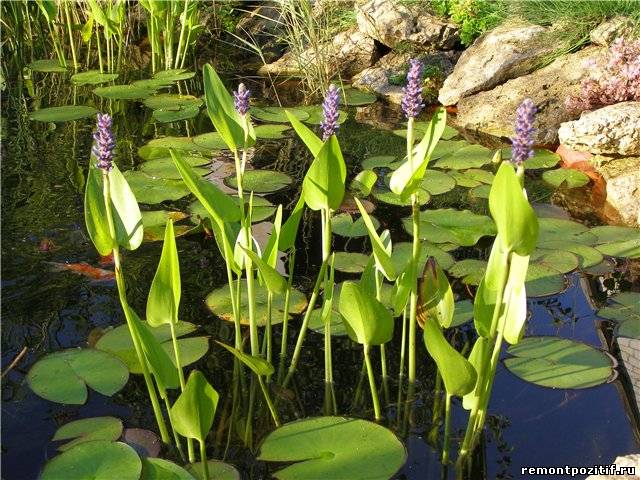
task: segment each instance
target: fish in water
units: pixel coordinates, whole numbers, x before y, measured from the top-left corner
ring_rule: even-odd
[[[51,266],[52,271],[69,271],[86,277],[96,281],[109,281],[114,279],[115,275],[114,271],[104,269],[93,266],[85,262],[71,263],[47,262],[47,264]]]

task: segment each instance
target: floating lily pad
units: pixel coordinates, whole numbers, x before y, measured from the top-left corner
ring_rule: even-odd
[[[568,188],[574,188],[581,187],[589,183],[590,179],[585,173],[577,170],[566,168],[560,168],[558,169],[550,170],[543,172],[542,177],[543,180],[555,187],[559,187],[564,184]]]
[[[144,162],[140,167],[140,171],[145,173],[147,175],[154,177],[178,180],[183,179],[176,167],[175,164],[171,158],[161,158]],[[211,161],[203,157],[189,156],[185,156],[184,159],[186,163],[193,167],[193,171],[202,176],[206,175],[211,172],[209,168],[198,168],[198,166],[205,165]]]
[[[143,228],[145,241],[159,241],[163,240],[167,221],[170,217],[175,223],[189,216],[181,211],[175,211],[159,210],[161,211],[143,211],[142,216]],[[183,236],[197,229],[190,225],[179,225],[174,225],[174,233],[176,237]]]
[[[524,165],[525,169],[545,169],[554,167],[561,159],[559,155],[547,149],[534,149],[534,156],[524,161]],[[506,160],[511,158],[512,153],[511,148],[504,148],[501,150],[502,158]]]
[[[469,169],[464,171],[452,170],[447,171],[448,174],[453,177],[458,185],[469,188],[477,187],[484,184],[488,185],[492,184],[494,178],[494,174],[486,170],[478,169]]]
[[[430,256],[434,257],[438,264],[442,269],[447,270],[455,263],[453,256],[441,248],[441,245],[435,245],[428,242],[422,242],[421,247],[421,252],[418,264],[418,275],[422,275],[422,268]],[[393,245],[393,249],[391,258],[396,272],[402,272],[406,270],[412,257],[412,244],[409,242],[400,242]]]
[[[604,275],[610,273],[614,271],[616,267],[616,263],[611,259],[605,258],[602,262],[594,266],[586,268],[584,271],[589,274],[598,276],[599,275]]]
[[[614,372],[611,360],[605,353],[587,344],[557,337],[526,337],[517,344],[509,347],[507,352],[514,357],[507,358],[504,362],[509,371],[525,381],[546,387],[578,389],[592,387],[606,382]]]
[[[98,440],[116,441],[122,434],[123,428],[122,421],[117,418],[108,416],[76,420],[68,423],[59,428],[52,439],[52,441],[72,440],[57,447],[59,451],[65,451],[81,443]]]
[[[435,164],[435,167],[462,170],[472,168],[478,168],[490,163],[492,162],[493,153],[490,149],[477,145],[470,145],[461,148],[439,159]]]
[[[234,322],[229,288],[228,284],[224,286],[215,290],[208,295],[205,301],[208,307],[214,314],[227,321]],[[267,305],[268,291],[264,285],[254,285],[254,294],[256,306],[256,319],[258,326],[265,326],[268,314]],[[299,314],[307,307],[307,300],[304,294],[296,289],[292,289],[290,294],[289,315],[295,315]],[[283,322],[284,308],[284,294],[277,294],[273,296],[272,321],[273,325]],[[241,281],[241,296],[240,300],[241,320],[241,324],[249,326],[248,297],[246,281]],[[236,289],[238,285],[238,281],[234,281]]]
[[[435,160],[452,154],[463,148],[473,146],[473,145],[468,142],[464,140],[440,140],[437,144],[433,151],[431,156],[431,160]]]
[[[544,263],[530,263],[527,272],[525,287],[526,291],[528,297],[537,297],[546,296],[562,292],[566,287],[566,278],[562,273],[551,265]]]
[[[372,170],[376,168],[388,168],[392,170],[396,168],[401,164],[395,156],[389,155],[380,155],[378,156],[374,156],[368,157],[362,161],[362,165],[363,169],[368,170]]]
[[[376,188],[371,192],[373,197],[380,201],[391,205],[402,206],[411,206],[411,198],[407,198],[404,202],[400,196],[388,189],[380,189]],[[418,197],[418,201],[420,205],[425,205],[430,201],[431,195],[425,189],[418,189],[416,193]]]
[[[166,201],[174,201],[184,197],[191,193],[182,180],[175,180],[150,176],[142,172],[129,170],[123,173],[139,203],[156,204]]]
[[[93,107],[81,105],[68,105],[70,106],[51,107],[40,109],[35,111],[30,114],[30,119],[43,122],[63,122],[76,120],[89,117],[93,117],[97,114],[97,110]]]
[[[539,249],[530,254],[530,264],[545,265],[553,269],[559,273],[568,273],[573,271],[579,267],[579,260],[577,255],[567,250],[547,251]]]
[[[614,295],[611,299],[614,303],[598,310],[597,315],[602,318],[614,321],[618,323],[618,327],[616,331],[617,336],[640,339],[640,293],[634,292],[625,292]]]
[[[208,133],[202,134],[195,136],[192,140],[195,145],[201,148],[209,150],[220,150],[228,148],[226,144],[218,132],[210,132]]]
[[[74,74],[71,78],[72,82],[77,85],[95,85],[109,82],[113,81],[119,77],[119,74],[115,73],[102,73],[98,70],[91,70],[87,71]]]
[[[254,196],[253,200],[252,221],[254,223],[261,222],[271,217],[276,212],[276,206],[275,206],[265,198]],[[208,218],[208,213],[205,208],[200,202],[199,199],[190,204],[188,208],[192,216],[202,219]],[[239,199],[236,197],[232,197],[236,204],[239,204]],[[198,219],[194,219],[195,222]]]
[[[421,238],[434,243],[453,243],[463,246],[474,246],[482,236],[496,235],[495,225],[489,216],[479,215],[467,210],[443,209],[427,210],[420,213],[420,232]],[[403,226],[407,232],[412,232],[412,226],[411,217],[403,219]]]
[[[170,69],[168,70],[158,71],[153,75],[153,79],[160,80],[169,81],[173,82],[178,81],[190,79],[195,76],[195,72],[189,71],[185,69]]]
[[[156,90],[163,89],[167,89],[173,87],[173,82],[166,80],[160,79],[156,79],[150,78],[152,79],[144,79],[135,81],[130,84],[136,87]]]
[[[161,109],[176,109],[182,107],[195,106],[200,107],[203,103],[202,99],[191,95],[185,95],[169,93],[164,93],[151,96],[143,101],[144,105],[154,110]]]
[[[28,66],[26,67],[34,71],[45,73],[65,73],[68,68],[61,65],[58,59],[44,59],[42,60],[36,60],[26,65]],[[71,61],[67,59],[67,65],[72,65]]]
[[[170,158],[169,149],[179,150],[186,152],[199,152],[203,154],[210,154],[212,150],[217,150],[214,148],[209,148],[195,143],[194,140],[199,137],[180,137],[168,136],[154,139],[148,142],[145,146],[155,154],[155,158],[162,157]],[[141,157],[147,159],[154,158],[147,155],[143,155],[140,151],[143,147],[138,152]]]
[[[299,120],[303,121],[309,118],[309,113],[302,108],[292,107],[282,108],[284,107],[250,107],[250,115],[261,121],[273,123],[289,123],[288,117],[285,113],[285,109]]]
[[[141,480],[192,480],[195,478],[188,471],[172,462],[159,458],[143,458],[142,462],[143,466]]]
[[[369,256],[358,252],[335,252],[334,267],[337,271],[348,273],[360,273],[364,271],[369,260]]]
[[[125,323],[107,332],[96,342],[96,348],[115,355],[125,363],[131,373],[136,374],[142,374],[142,369],[138,360],[128,327]],[[176,334],[180,348],[180,362],[183,367],[194,363],[205,355],[209,347],[208,337],[201,336],[197,337],[180,338],[195,331],[197,326],[187,322],[178,322],[175,327]],[[171,338],[171,330],[168,324],[157,327],[152,327],[143,322],[175,364],[175,355]]]
[[[240,480],[241,476],[237,469],[233,465],[215,460],[209,460],[207,463],[210,480]],[[198,462],[187,466],[188,472],[197,480],[204,480],[205,478],[202,462]]]
[[[258,460],[272,462],[286,462],[291,464],[272,473],[278,480],[305,479],[386,480],[393,477],[406,461],[407,455],[405,447],[392,431],[378,424],[359,419],[325,416],[326,417],[309,418],[285,424],[269,434],[260,445]]]
[[[319,125],[324,121],[324,116],[323,107],[320,105],[312,105],[314,106],[297,107],[307,112],[309,116],[304,122],[311,125]],[[348,117],[347,112],[340,110],[338,120],[338,125],[344,123]]]
[[[595,248],[603,254],[614,257],[629,258],[635,259],[640,257],[640,242],[636,240],[626,240],[628,241],[614,242],[606,244],[597,245]]]
[[[376,95],[371,93],[348,87],[341,90],[340,103],[349,106],[359,106],[366,105],[374,103],[377,99]]]
[[[169,109],[158,109],[153,111],[152,116],[157,122],[164,123],[170,123],[190,119],[195,117],[199,114],[200,110],[199,106],[195,105],[190,105],[188,106],[171,108]]]
[[[348,334],[341,315],[337,309],[339,300],[338,292],[334,292],[330,321],[330,332],[331,336],[345,336]],[[309,321],[308,328],[320,334],[324,334],[325,329],[325,325],[321,315],[322,313],[322,308],[317,308],[312,311]]]
[[[270,139],[281,139],[287,137],[283,132],[289,131],[291,127],[289,125],[273,124],[265,124],[254,127],[255,133],[257,138]]]
[[[136,480],[140,478],[142,467],[141,460],[133,449],[124,443],[98,440],[80,444],[55,457],[45,465],[43,472],[39,478],[45,480]]]
[[[243,185],[244,191],[259,193],[272,193],[283,189],[289,186],[294,181],[286,174],[281,172],[270,170],[248,170],[244,172],[243,181]],[[226,177],[223,183],[232,188],[237,188],[237,181],[235,176]]]
[[[155,94],[156,90],[157,89],[132,85],[112,85],[114,86],[100,87],[93,90],[93,93],[101,97],[109,99],[132,100],[143,99]]]
[[[603,254],[615,257],[632,258],[640,258],[640,229],[631,227],[613,226],[598,226],[589,230],[589,233],[595,237],[595,248]]]
[[[568,242],[560,240],[552,240],[544,242],[538,242],[538,250],[542,251],[546,254],[552,253],[554,251],[568,251],[577,256],[579,261],[579,267],[583,269],[595,266],[602,262],[603,256],[599,251],[592,247],[575,242]]]
[[[363,237],[368,235],[366,226],[362,217],[358,217],[354,222],[352,215],[348,213],[342,213],[333,217],[331,221],[331,229],[334,234],[350,238]],[[370,216],[373,223],[376,229],[380,226],[379,221],[374,216]]]
[[[585,244],[586,245],[593,245],[596,240],[596,236],[589,232],[589,228],[584,225],[574,221],[565,219],[540,217],[538,218],[539,228],[539,234],[538,243],[543,243],[551,241],[560,241]]]
[[[122,389],[128,380],[129,373],[125,365],[117,358],[108,353],[93,349],[68,349],[47,355],[34,364],[27,375],[27,379],[33,391],[41,397],[54,402],[66,404],[84,404],[88,398],[87,385],[102,395],[110,396]]]
[[[473,320],[473,313],[474,309],[473,302],[470,300],[466,299],[461,301],[455,302],[455,307],[453,319],[449,328],[460,326],[469,322]]]
[[[438,170],[429,169],[425,171],[424,178],[421,184],[421,188],[422,188],[432,195],[436,195],[445,193],[455,188],[456,184],[455,179],[446,173]]]
[[[478,285],[482,279],[486,270],[487,262],[483,260],[473,259],[465,259],[455,263],[454,265],[447,269],[448,273],[453,276],[462,279],[463,283],[471,285]]]
[[[469,197],[473,199],[488,199],[491,189],[491,185],[484,184],[475,187],[469,190]]]

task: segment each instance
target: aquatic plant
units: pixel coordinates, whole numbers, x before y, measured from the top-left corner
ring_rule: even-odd
[[[525,99],[516,110],[515,132],[515,136],[512,140],[512,151],[511,160],[516,167],[521,167],[525,161],[533,156],[533,142],[534,144],[533,134],[535,131],[533,124],[535,119],[536,107],[531,99]]]

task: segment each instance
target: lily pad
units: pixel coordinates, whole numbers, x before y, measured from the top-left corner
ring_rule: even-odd
[[[603,254],[614,257],[631,258],[640,258],[640,229],[631,227],[613,226],[598,226],[589,230],[589,234],[595,236],[595,248]]]
[[[87,386],[103,395],[110,396],[121,390],[128,381],[129,373],[125,365],[116,357],[108,353],[94,349],[78,349],[64,350],[47,355],[33,365],[27,375],[27,379],[31,388],[38,396],[51,401],[64,404],[75,404],[80,405],[85,403],[88,395]]]
[[[154,79],[174,82],[193,78],[195,76],[195,72],[189,71],[185,69],[170,69],[156,72],[153,76]]]
[[[435,167],[462,170],[472,168],[478,168],[490,163],[492,162],[493,153],[490,149],[477,145],[470,145],[461,148],[439,159],[435,164]]]
[[[504,361],[506,368],[520,378],[531,383],[547,387],[578,389],[592,387],[606,382],[614,374],[613,365],[609,357],[601,351],[587,344],[558,337],[530,337],[522,339],[519,344],[508,347],[508,353],[514,356]]]
[[[156,89],[152,88],[132,85],[112,85],[114,86],[100,87],[93,90],[93,93],[101,97],[109,99],[132,100],[144,99],[156,93]]]
[[[616,331],[617,336],[640,339],[640,293],[634,292],[624,292],[614,295],[611,299],[614,303],[604,307],[597,311],[597,315],[602,318],[614,321],[618,323],[618,327]]]
[[[473,199],[488,199],[491,189],[491,185],[484,184],[475,187],[469,190],[469,197]]]
[[[199,114],[200,110],[199,106],[195,105],[190,105],[188,106],[171,108],[169,109],[158,109],[153,111],[152,116],[157,122],[164,123],[170,123],[190,119],[195,117]]]
[[[576,254],[566,250],[546,251],[542,249],[538,249],[531,254],[530,259],[530,265],[544,265],[549,267],[559,273],[568,273],[573,271],[579,267],[579,260]]]
[[[429,169],[425,171],[424,179],[421,184],[421,188],[422,188],[432,195],[436,195],[445,193],[455,188],[456,184],[455,179],[446,173],[438,170]]]
[[[154,110],[161,109],[178,109],[182,107],[195,106],[200,107],[203,103],[202,99],[191,95],[185,95],[169,93],[164,93],[151,96],[143,101],[144,105]]]
[[[454,312],[453,319],[449,328],[460,326],[469,322],[473,320],[473,312],[474,308],[472,300],[465,299],[457,302],[455,302],[455,308]]]
[[[287,136],[283,133],[291,129],[290,125],[272,124],[265,124],[254,127],[255,133],[257,138],[270,139],[281,139]]]
[[[483,260],[473,259],[465,259],[457,262],[447,270],[450,275],[462,279],[463,283],[471,285],[478,285],[482,279],[486,270],[487,262]]]
[[[259,193],[272,193],[283,189],[289,186],[294,181],[286,174],[281,172],[270,170],[248,170],[244,172],[243,181],[243,185],[244,191]],[[232,188],[237,188],[237,181],[235,176],[226,177],[223,183]]]
[[[39,478],[43,480],[111,480],[115,479],[122,480],[138,480],[141,474],[142,466],[141,460],[133,449],[124,443],[101,440],[81,443],[55,457],[45,465],[43,472]]]
[[[228,148],[226,144],[218,132],[208,132],[210,133],[201,134],[196,136],[192,139],[194,144],[199,147],[204,149],[211,150],[220,150]]]
[[[525,169],[545,169],[554,167],[561,159],[559,155],[547,149],[534,149],[534,155],[525,161],[524,165]],[[512,154],[511,148],[503,148],[501,152],[503,160],[510,159]]]
[[[72,82],[77,85],[95,85],[105,83],[116,80],[120,75],[116,73],[102,73],[98,70],[90,70],[88,71],[82,72],[74,74],[71,78]]]
[[[97,110],[93,107],[81,105],[67,105],[69,106],[51,107],[36,110],[30,114],[30,119],[43,122],[64,122],[76,120],[89,117],[93,117],[97,114]]]
[[[303,121],[309,118],[309,113],[303,109],[294,107],[289,108],[277,107],[250,107],[250,115],[261,121],[273,123],[289,123],[288,117],[285,113],[285,109],[299,120]]]
[[[437,144],[433,151],[431,156],[431,160],[435,160],[452,154],[458,151],[463,148],[473,146],[473,145],[468,142],[464,140],[440,140]]]
[[[406,461],[407,455],[405,447],[392,431],[378,424],[359,419],[325,416],[326,417],[309,418],[285,424],[269,434],[260,445],[258,460],[272,462],[284,462],[293,463],[272,473],[278,480],[326,479],[375,480],[386,480],[393,477]]]
[[[416,137],[416,142],[420,141],[420,140],[428,128],[429,122],[417,121],[419,122],[414,122],[414,130],[417,132]],[[447,125],[444,130],[441,136],[441,139],[446,140],[450,140],[458,136],[459,132],[454,128]],[[393,131],[394,134],[399,136],[403,138],[407,138],[407,129],[406,128],[402,129],[397,129]]]
[[[163,150],[155,150],[155,158],[162,157],[170,158],[169,149],[179,150],[186,152],[199,152],[203,154],[210,154],[214,148],[209,148],[195,143],[194,140],[199,137],[182,137],[168,136],[164,137],[156,138],[148,142],[145,146],[151,149],[165,149]],[[151,159],[148,155],[142,155],[139,149],[139,154],[142,158]]]
[[[568,251],[577,256],[579,261],[579,268],[584,269],[600,264],[603,259],[603,255],[593,247],[575,242],[569,242],[558,240],[550,240],[545,242],[538,242],[538,250],[542,251],[546,254],[552,253],[554,251]]]
[[[228,284],[215,290],[208,295],[205,301],[208,308],[216,315],[226,321],[233,322],[234,320],[229,289]],[[258,326],[266,326],[268,312],[267,307],[268,292],[265,286],[257,284],[254,287],[254,294],[256,306],[256,319]],[[295,315],[300,314],[307,307],[307,300],[304,294],[296,289],[292,289],[290,294],[289,315]],[[280,294],[273,295],[272,316],[272,325],[282,323],[284,312],[284,295]],[[241,281],[240,307],[241,313],[241,324],[245,325],[249,325],[248,301],[248,295],[246,281]],[[234,281],[236,289],[238,286],[238,281]]]
[[[387,188],[383,189],[375,188],[371,191],[373,197],[380,201],[391,205],[402,206],[411,206],[411,197],[403,201],[400,195],[396,194]],[[424,189],[421,188],[416,191],[418,198],[419,205],[425,205],[431,200],[431,195]]]
[[[381,155],[377,156],[373,156],[365,158],[362,162],[363,169],[368,170],[372,170],[376,168],[388,168],[392,170],[396,168],[401,164],[395,156],[389,155]]]
[[[178,211],[158,210],[160,211],[142,211],[142,217],[144,236],[144,240],[149,241],[160,241],[164,239],[164,234],[167,220],[171,218],[175,223],[190,216],[182,212]],[[197,228],[190,225],[179,225],[174,225],[174,233],[177,238],[187,234]]]
[[[564,184],[568,188],[574,188],[581,187],[589,183],[590,179],[585,173],[577,170],[566,168],[560,168],[558,169],[550,170],[543,172],[542,177],[543,180],[555,187],[559,187]]]
[[[258,197],[254,196],[253,200],[252,223],[256,223],[261,222],[271,217],[276,212],[276,206],[263,197]],[[192,216],[202,219],[208,218],[209,216],[208,212],[198,199],[189,205],[188,209]],[[232,197],[235,203],[239,205],[239,199],[236,197]],[[198,220],[194,218],[194,222]]]
[[[366,105],[374,103],[377,99],[376,95],[371,93],[348,87],[341,90],[340,102],[348,106],[359,106]]]
[[[186,470],[173,462],[159,458],[143,458],[142,462],[143,466],[141,480],[194,480],[194,476]]]
[[[209,479],[222,480],[240,480],[241,476],[237,469],[233,465],[215,460],[209,460],[207,463],[209,475]],[[198,462],[187,466],[188,472],[197,480],[204,480],[205,478],[202,462]]]
[[[343,322],[342,316],[337,309],[339,298],[337,292],[334,294],[330,320],[330,326],[331,324],[330,332],[331,336],[346,336],[348,333]],[[325,329],[325,325],[321,315],[322,315],[322,307],[312,310],[309,321],[308,328],[319,334],[324,334]]]
[[[139,203],[156,204],[166,201],[174,201],[184,197],[191,193],[182,180],[176,180],[149,176],[143,172],[130,170],[123,173]]]
[[[311,125],[320,125],[324,120],[324,116],[323,107],[320,105],[311,105],[313,106],[299,107],[299,108],[307,112],[309,116],[304,122]],[[347,112],[340,110],[337,124],[342,124],[347,120],[348,116]]]
[[[131,373],[136,374],[142,374],[142,369],[138,360],[128,327],[125,323],[107,332],[96,342],[96,348],[115,355],[125,363]],[[187,322],[178,322],[175,328],[176,334],[180,348],[180,362],[183,367],[194,363],[205,355],[209,347],[208,337],[201,336],[197,337],[180,338],[195,331],[197,326]],[[144,322],[149,330],[161,345],[175,365],[175,355],[171,338],[171,330],[168,324],[153,328]]]
[[[152,90],[166,89],[171,88],[174,84],[169,80],[160,79],[156,79],[150,78],[152,79],[144,79],[133,81],[130,85],[141,88],[154,89]]]
[[[333,217],[331,221],[331,229],[334,234],[349,238],[363,237],[368,235],[366,226],[362,217],[358,217],[354,222],[352,215],[348,213],[342,213]],[[370,215],[372,222],[376,229],[380,226],[379,222],[374,216]]]
[[[578,256],[568,251],[553,251],[535,250],[531,256],[525,283],[526,291],[528,297],[537,297],[546,296],[562,292],[567,287],[567,280],[564,274],[575,270],[579,265],[579,260]]]
[[[140,167],[140,171],[149,176],[168,179],[181,180],[182,178],[173,161],[171,158],[161,158],[144,162]],[[189,165],[193,167],[193,171],[203,176],[211,172],[208,168],[198,168],[198,166],[204,165],[210,163],[210,160],[203,157],[187,156],[183,158]]]
[[[440,248],[442,245],[437,245],[427,242],[422,242],[421,248],[421,252],[418,264],[418,275],[422,275],[422,268],[430,256],[434,257],[441,268],[447,271],[455,262],[452,255]],[[391,258],[396,272],[402,272],[406,270],[411,260],[412,252],[412,244],[409,242],[400,242],[393,245],[393,249]]]
[[[589,232],[589,228],[582,224],[574,221],[565,219],[540,217],[538,218],[539,226],[539,234],[538,243],[540,244],[551,241],[573,242],[589,245],[593,245],[596,240],[596,236]]]
[[[490,217],[476,214],[467,210],[448,209],[427,210],[420,213],[420,232],[421,238],[434,243],[453,243],[463,246],[471,246],[476,244],[481,237],[496,234],[495,225]],[[412,232],[412,222],[410,217],[403,219],[403,226],[407,232]]]
[[[360,273],[364,271],[369,260],[369,256],[358,252],[335,252],[334,267],[337,271],[348,273]]]
[[[52,439],[52,441],[57,441],[72,440],[57,447],[59,451],[65,451],[81,443],[98,440],[116,441],[122,435],[123,427],[122,421],[117,418],[109,416],[104,417],[98,417],[82,419],[70,422],[59,428]]]
[[[45,73],[65,73],[68,68],[61,65],[58,59],[43,59],[41,60],[36,60],[28,64],[27,63],[27,67],[33,71]],[[72,65],[71,61],[67,59],[67,65]]]

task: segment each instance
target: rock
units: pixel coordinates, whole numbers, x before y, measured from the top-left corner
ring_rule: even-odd
[[[415,54],[393,52],[384,56],[373,66],[364,70],[353,77],[352,86],[375,93],[389,102],[395,104],[400,104],[403,96],[402,85],[396,85],[391,81],[394,76],[405,74],[409,60]],[[435,93],[438,87],[437,82],[441,82],[446,75],[452,71],[457,55],[453,50],[446,52],[436,52],[429,54],[417,55],[427,66],[432,65],[437,66],[438,74],[426,81],[423,94],[427,102],[435,101]],[[429,88],[432,92],[433,98],[429,98]],[[431,87],[430,82],[434,83]]]
[[[404,42],[410,42],[418,45],[450,50],[458,40],[458,30],[456,26],[445,21],[438,17],[425,12],[424,5],[418,5],[412,9],[407,6],[392,0],[369,0],[356,5],[356,21],[360,31],[377,40],[384,45],[393,48]]]
[[[633,475],[591,475],[585,478],[588,480],[636,480],[640,478],[640,454],[629,454],[631,455],[621,456],[616,458],[613,463],[619,468],[622,467],[634,467],[636,473]]]
[[[354,28],[336,35],[329,45],[322,46],[318,49],[323,57],[320,61],[327,63],[331,75],[340,74],[346,77],[350,77],[372,65],[378,59],[379,55],[373,39]],[[262,66],[257,72],[262,75],[270,74],[277,75],[293,75],[301,73],[300,63],[305,65],[316,62],[317,55],[313,49],[309,48],[300,54],[300,62],[292,52],[288,52],[275,62]]]
[[[596,170],[602,175],[606,182],[606,202],[617,211],[620,218],[626,225],[633,226],[640,226],[640,157],[630,157],[613,159],[596,155],[593,159]]]
[[[583,112],[578,120],[562,123],[558,132],[560,142],[571,149],[596,154],[609,154],[629,156],[640,155],[640,102],[629,101],[608,106],[589,112]]]
[[[633,29],[633,23],[629,18],[622,16],[617,16],[605,21],[593,30],[590,33],[590,37],[591,43],[602,46],[608,46],[617,38],[629,34]]]
[[[282,30],[281,21],[282,23],[282,16],[277,6],[277,2],[273,1],[268,1],[251,11],[248,15],[241,18],[236,27],[240,31],[250,34],[251,36],[262,35],[274,35],[278,33]]]
[[[549,65],[526,75],[508,81],[491,90],[478,93],[462,99],[458,102],[458,112],[454,122],[460,128],[475,130],[498,137],[512,137],[514,133],[515,110],[525,98],[531,98],[537,108],[535,143],[539,145],[556,145],[558,141],[558,129],[561,123],[575,119],[577,115],[566,110],[564,103],[566,98],[577,89],[589,68],[588,64],[590,59],[599,59],[606,54],[607,49],[603,47],[588,47],[575,53],[560,57]]]
[[[463,52],[451,75],[447,77],[437,99],[444,105],[454,105],[463,97],[492,88],[508,80],[529,73],[535,69],[542,58],[552,52],[555,46],[548,42],[541,41],[541,36],[547,31],[545,27],[527,24],[507,24],[498,27],[482,35],[467,49]]]

